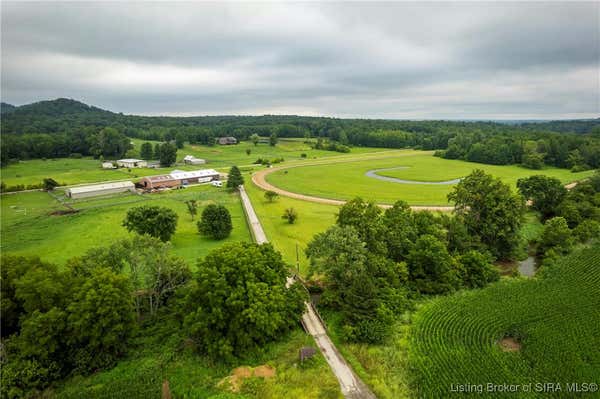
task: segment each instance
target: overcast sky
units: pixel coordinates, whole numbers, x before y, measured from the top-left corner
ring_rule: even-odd
[[[262,114],[291,114],[348,117],[435,119],[548,119],[600,117],[600,3],[319,3],[114,3],[15,3],[2,1],[1,78],[2,100],[16,105],[65,96],[117,112],[153,115]]]

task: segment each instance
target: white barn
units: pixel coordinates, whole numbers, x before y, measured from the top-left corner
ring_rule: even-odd
[[[185,171],[175,170],[169,175],[173,178],[181,181],[183,185],[198,183],[206,183],[211,181],[220,179],[220,173],[213,169],[202,169],[204,170],[189,171]]]
[[[183,158],[183,162],[186,164],[197,165],[206,163],[206,160],[197,158],[192,155],[187,155]]]
[[[125,181],[123,182],[118,182],[80,186],[71,187],[66,190],[66,195],[71,198],[76,199],[98,196],[131,191],[135,191],[135,185],[130,181]]]
[[[116,161],[118,166],[120,167],[133,168],[138,168],[147,167],[147,161],[138,159],[121,159]]]

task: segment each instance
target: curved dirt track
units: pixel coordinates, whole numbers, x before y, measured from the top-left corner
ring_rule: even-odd
[[[269,174],[279,170],[302,166],[309,166],[307,165],[299,165],[297,166],[284,167],[264,169],[254,173],[252,176],[252,182],[261,189],[273,191],[283,196],[296,199],[312,202],[339,206],[343,205],[347,201],[319,197],[301,194],[288,191],[274,186],[266,181],[266,176]],[[447,212],[451,211],[455,208],[451,206],[411,206],[411,209],[418,211],[420,210],[439,211]],[[391,205],[385,204],[377,204],[383,209],[391,208]]]

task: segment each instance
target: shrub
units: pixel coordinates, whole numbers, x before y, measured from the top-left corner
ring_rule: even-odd
[[[200,234],[219,240],[226,238],[230,235],[233,227],[230,214],[227,208],[222,205],[210,204],[203,210],[201,219],[197,224]]]
[[[293,208],[289,208],[285,209],[283,216],[282,214],[282,219],[286,219],[289,224],[294,224],[298,217],[298,215],[295,209]]]
[[[177,224],[178,216],[174,211],[166,207],[152,206],[133,207],[128,211],[125,219],[122,224],[129,231],[133,231],[141,235],[146,234],[160,239],[165,242],[168,241],[175,232]]]

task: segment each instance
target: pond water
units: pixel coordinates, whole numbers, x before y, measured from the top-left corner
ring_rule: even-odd
[[[534,257],[530,256],[526,259],[518,262],[518,269],[520,273],[522,276],[531,277],[535,275],[536,269],[536,261]]]

